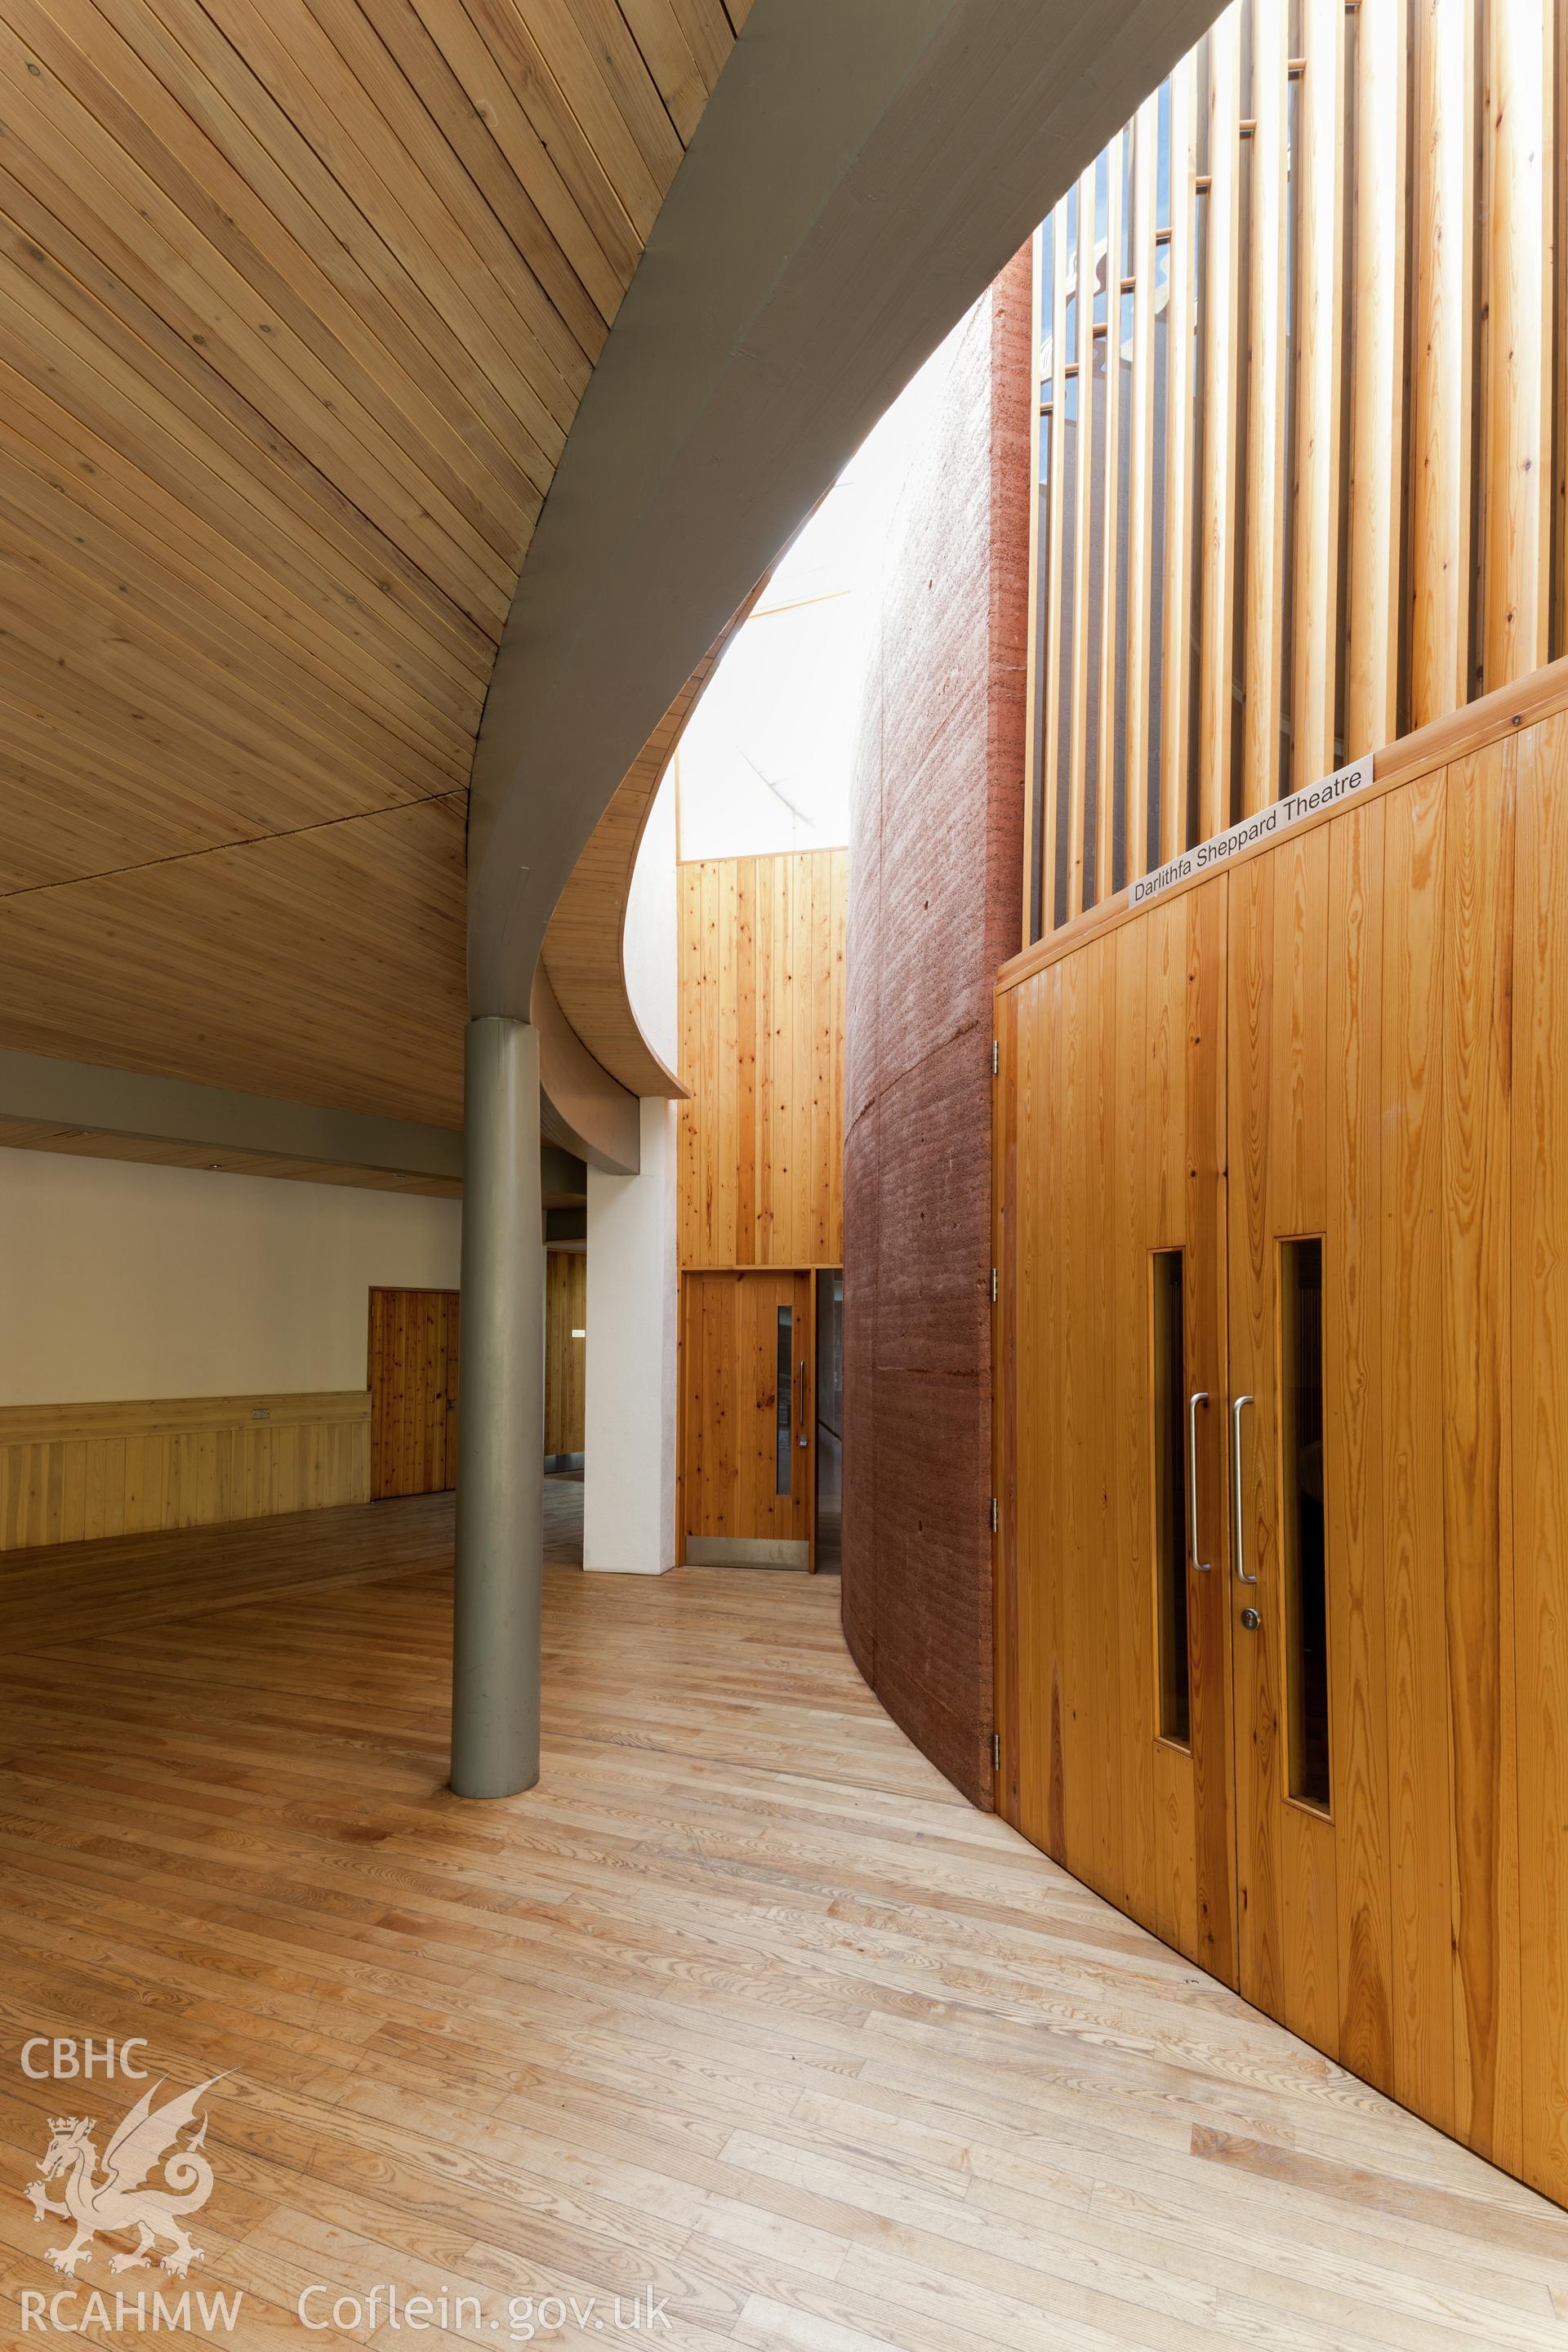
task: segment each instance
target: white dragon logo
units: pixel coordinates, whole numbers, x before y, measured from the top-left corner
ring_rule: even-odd
[[[204,2256],[175,2217],[200,2210],[215,2185],[211,2164],[202,2151],[207,2118],[184,2147],[174,2146],[179,2133],[192,2122],[202,2097],[222,2076],[216,2076],[153,2110],[153,2100],[162,2083],[154,2083],[116,2128],[104,2154],[102,2179],[98,2178],[98,2151],[89,2137],[96,2120],[89,2117],[50,2118],[50,2138],[38,2179],[23,2190],[39,2221],[52,2214],[74,2222],[76,2233],[69,2244],[47,2250],[47,2258],[57,2271],[74,2277],[78,2264],[89,2258],[97,2232],[138,2231],[136,2250],[110,2256],[110,2270],[115,2273],[147,2266],[158,2239],[170,2240],[171,2251],[162,2258],[162,2270],[181,2278]],[[50,2201],[45,2185],[64,2174],[64,2202]],[[162,2158],[163,2186],[143,2185]]]

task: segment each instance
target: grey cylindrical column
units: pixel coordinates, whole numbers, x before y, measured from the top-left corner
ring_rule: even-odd
[[[461,1255],[461,1321],[451,1786],[458,1796],[490,1799],[519,1793],[538,1781],[542,1560],[543,1319],[538,1035],[528,1024],[502,1015],[472,1019],[466,1039],[465,1162]]]

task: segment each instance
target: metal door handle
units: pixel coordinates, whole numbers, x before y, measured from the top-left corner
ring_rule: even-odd
[[[1189,1555],[1194,1569],[1201,1572],[1210,1572],[1212,1565],[1199,1558],[1196,1416],[1198,1405],[1207,1406],[1210,1401],[1208,1391],[1195,1391],[1190,1397],[1188,1402],[1188,1489],[1189,1513]]]
[[[1232,1407],[1233,1434],[1233,1517],[1234,1570],[1236,1580],[1247,1585],[1257,1585],[1258,1577],[1246,1571],[1243,1525],[1243,1493],[1241,1440],[1241,1418],[1244,1409],[1256,1403],[1255,1396],[1249,1393],[1237,1397]]]

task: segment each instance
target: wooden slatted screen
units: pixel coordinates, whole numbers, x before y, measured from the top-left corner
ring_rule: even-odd
[[[1066,194],[1037,236],[1037,400],[1026,930],[1031,941],[1245,814],[1491,689],[1518,680],[1568,647],[1568,168],[1563,160],[1567,0],[1235,0],[1211,30]]]

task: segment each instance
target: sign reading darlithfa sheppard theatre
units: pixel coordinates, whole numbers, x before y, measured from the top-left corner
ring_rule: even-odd
[[[1373,763],[1370,758],[1345,766],[1311,787],[1296,792],[1173,858],[1131,886],[1130,904],[1140,906],[1174,884],[1215,866],[1261,839],[1286,835],[1291,826],[1321,809],[1355,796],[1373,781]]]

